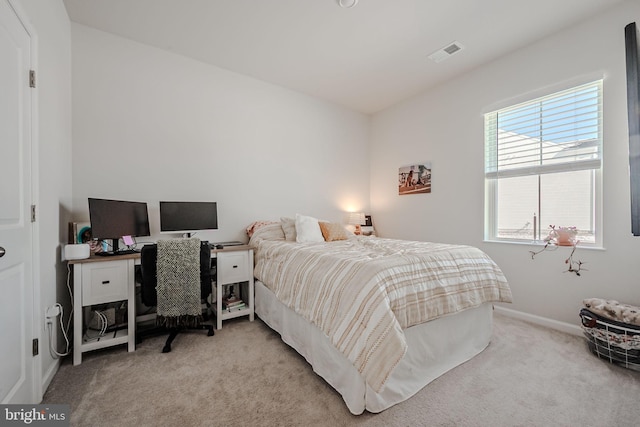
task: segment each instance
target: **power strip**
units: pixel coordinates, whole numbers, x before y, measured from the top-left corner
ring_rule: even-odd
[[[71,317],[69,317],[69,322],[67,326],[67,330],[65,330],[63,323],[63,309],[61,304],[57,303],[55,305],[50,307],[45,310],[46,327],[48,330],[50,351],[53,357],[62,357],[70,354],[70,344],[67,333],[68,329],[70,325]],[[64,353],[59,353],[55,348],[53,329],[54,327],[54,319],[59,316],[59,320],[60,328],[66,343],[66,349]]]

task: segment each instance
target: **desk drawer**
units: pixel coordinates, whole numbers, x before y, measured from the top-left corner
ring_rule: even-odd
[[[112,261],[108,262],[101,262],[90,264],[84,264],[82,267],[82,305],[86,306],[114,301],[126,300],[128,296],[127,268],[128,264],[126,262]]]
[[[248,281],[253,272],[249,268],[249,256],[248,251],[236,251],[238,252],[218,253],[217,260],[217,279],[220,284],[225,284],[239,282]]]

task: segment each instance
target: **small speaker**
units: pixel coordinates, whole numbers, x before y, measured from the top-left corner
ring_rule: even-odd
[[[90,254],[90,246],[87,244],[69,244],[64,246],[64,256],[65,260],[71,260],[84,259],[89,258]]]

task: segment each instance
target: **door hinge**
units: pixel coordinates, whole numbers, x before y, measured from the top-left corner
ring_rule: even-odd
[[[37,356],[39,353],[39,343],[37,338],[36,338],[32,340],[32,354],[33,356]]]
[[[36,205],[31,205],[31,223],[36,222]]]
[[[36,86],[36,74],[35,70],[30,70],[29,73],[29,85],[31,88],[35,88]]]

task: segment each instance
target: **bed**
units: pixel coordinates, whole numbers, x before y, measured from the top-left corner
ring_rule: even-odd
[[[342,397],[351,413],[380,412],[409,398],[440,375],[479,354],[489,343],[491,337],[493,302],[511,302],[511,292],[504,276],[496,264],[483,252],[473,247],[357,236],[347,233],[337,238],[291,240],[284,223],[260,223],[260,227],[252,227],[250,242],[255,254],[255,309],[258,316],[309,362],[315,372],[326,380]]]

